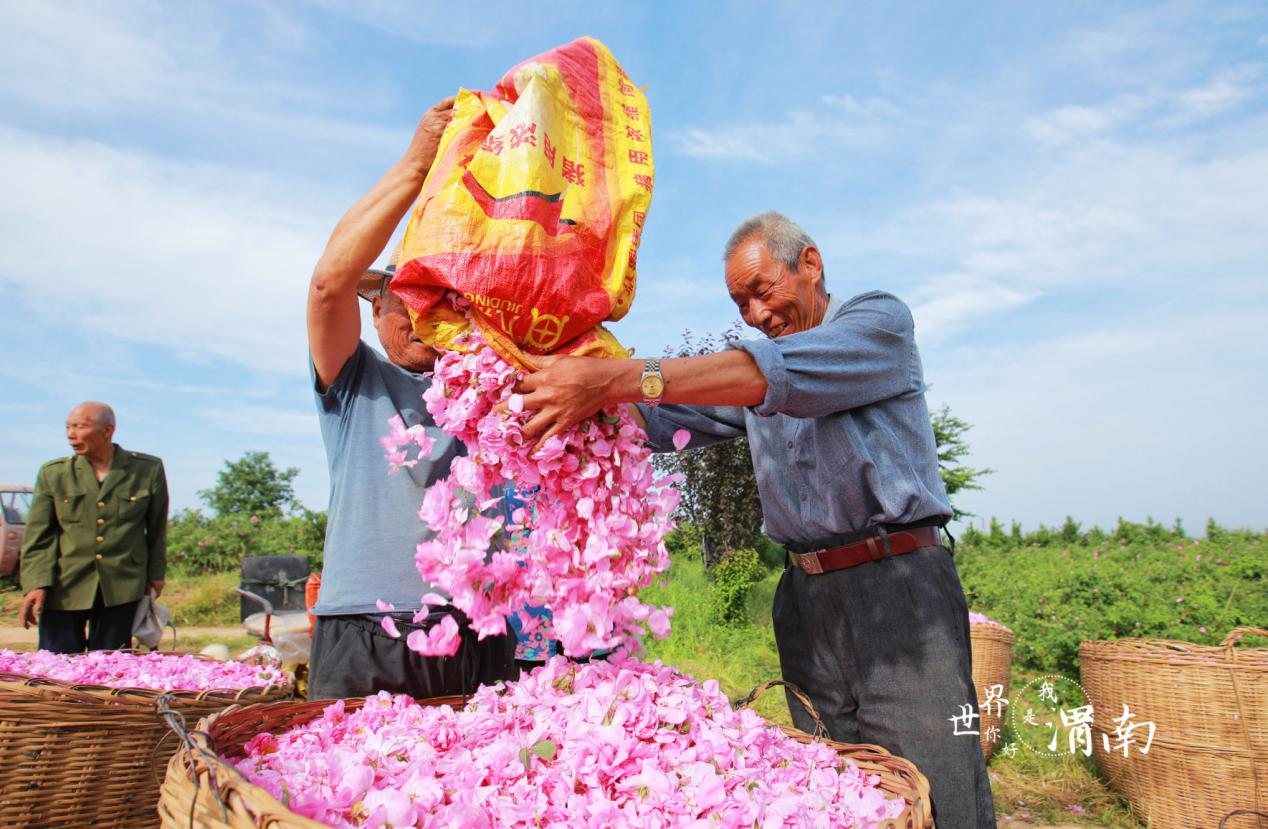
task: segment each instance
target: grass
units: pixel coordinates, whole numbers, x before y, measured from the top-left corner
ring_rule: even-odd
[[[239,626],[239,596],[234,592],[239,582],[239,573],[228,572],[194,575],[170,574],[160,601],[171,610],[173,623],[178,626]]]
[[[697,555],[677,553],[663,585],[641,591],[641,599],[674,607],[673,631],[666,640],[648,640],[646,657],[659,659],[701,680],[716,679],[725,694],[734,699],[742,697],[760,683],[781,676],[770,616],[774,591],[780,577],[776,570],[759,582],[748,596],[746,624],[725,627],[714,620],[711,583]],[[1111,789],[1098,772],[1092,760],[1079,755],[1048,757],[1032,754],[1023,748],[1010,757],[997,751],[988,764],[997,814],[1044,824],[1084,825],[1120,829],[1141,829],[1122,798]],[[792,724],[782,692],[773,688],[753,705],[764,717],[777,724]],[[1014,667],[1012,688],[1019,689],[1039,674]],[[1012,736],[1005,730],[1004,741]]]

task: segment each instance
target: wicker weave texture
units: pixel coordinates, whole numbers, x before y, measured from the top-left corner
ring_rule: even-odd
[[[241,755],[244,744],[261,731],[277,734],[316,718],[332,701],[320,701],[247,706],[225,710],[203,720],[169,762],[158,806],[162,829],[319,829],[324,825],[293,813],[263,789],[247,781],[221,757]],[[928,782],[913,765],[877,746],[845,744],[823,741],[866,773],[879,776],[879,786],[891,796],[904,798],[908,805],[898,819],[881,824],[877,829],[932,829]],[[459,696],[419,701],[423,704],[461,706],[465,700]],[[795,729],[784,728],[786,733],[804,743],[816,739]],[[348,710],[354,710],[365,702],[360,699],[344,700]]]
[[[118,689],[65,683],[0,673],[0,826],[47,827],[89,826],[100,827],[152,827],[158,825],[156,810],[160,780],[177,745],[155,708],[161,692],[139,689]],[[191,718],[201,717],[237,703],[273,701],[290,697],[290,688],[273,686],[234,692],[172,692],[166,695],[169,706]]]
[[[1268,648],[1238,647],[1244,635],[1268,636],[1268,630],[1239,627],[1216,648],[1169,640],[1083,641],[1080,650],[1082,683],[1095,709],[1093,744],[1097,760],[1112,784],[1129,799],[1138,817],[1156,829],[1186,829],[1216,825],[1234,810],[1268,812]],[[1115,718],[1122,717],[1126,705],[1135,723],[1154,723],[1156,730],[1148,754],[1141,752],[1147,733],[1138,729],[1126,755],[1116,747]],[[1225,829],[1268,829],[1268,819],[1248,814],[1229,818]]]
[[[970,626],[972,657],[972,678],[978,697],[980,713],[979,728],[981,745],[985,758],[989,758],[1001,742],[1006,710],[1003,705],[993,706],[989,712],[983,704],[986,699],[988,687],[1002,685],[1002,699],[1007,700],[1010,696],[1013,632],[994,624],[974,623]],[[996,740],[992,741],[988,733],[993,726],[996,730]]]

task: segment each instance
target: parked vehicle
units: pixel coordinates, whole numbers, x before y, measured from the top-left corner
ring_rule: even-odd
[[[0,484],[0,576],[9,576],[17,571],[21,546],[25,530],[27,515],[30,507],[32,490],[30,486],[15,484]]]

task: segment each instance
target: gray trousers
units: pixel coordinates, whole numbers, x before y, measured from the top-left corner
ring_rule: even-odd
[[[783,678],[803,690],[813,703],[834,741],[877,744],[914,763],[930,782],[935,823],[938,829],[993,829],[996,825],[988,775],[977,735],[954,735],[958,724],[951,722],[968,704],[977,712],[976,694],[971,677],[970,635],[967,605],[950,550],[939,546],[813,576],[791,567],[785,569],[774,597],[773,622]],[[813,719],[790,693],[787,698],[796,728],[813,731]],[[977,731],[981,720],[973,719],[968,727]]]

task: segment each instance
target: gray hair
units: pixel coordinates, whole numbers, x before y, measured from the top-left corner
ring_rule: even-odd
[[[76,406],[75,410],[83,409],[87,413],[103,428],[110,428],[116,426],[116,418],[113,409],[107,404],[96,401],[84,401]]]
[[[723,261],[729,260],[739,246],[755,236],[762,240],[770,256],[784,265],[792,272],[797,272],[801,254],[807,246],[818,248],[813,239],[801,226],[777,211],[767,211],[747,219],[732,234],[725,246]]]

